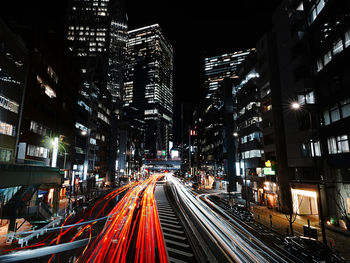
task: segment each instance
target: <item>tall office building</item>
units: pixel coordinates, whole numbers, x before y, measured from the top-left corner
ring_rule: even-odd
[[[109,35],[110,38],[109,43],[108,70],[107,85],[107,90],[111,93],[114,106],[119,108],[120,105],[122,105],[124,85],[124,81],[125,59],[127,39],[127,18],[123,1],[119,0],[120,1],[113,1],[109,9],[112,13],[109,30],[110,30]],[[121,117],[118,110],[117,114],[119,119]]]
[[[116,155],[110,155],[111,151],[117,152],[116,145],[111,138],[111,134],[114,118],[120,117],[120,111],[116,110],[117,105],[111,103],[116,101],[122,89],[122,68],[123,60],[120,55],[125,49],[126,17],[120,0],[72,0],[68,16],[68,30],[67,35],[68,45],[80,68],[81,74],[80,96],[78,102],[79,108],[76,118],[75,164],[73,168],[75,175],[84,180],[89,176],[98,175],[103,177],[108,174],[113,181],[115,167],[112,158]],[[117,116],[113,113],[117,111]]]
[[[249,54],[250,50],[244,51],[238,51],[217,56],[207,58],[206,57],[204,61],[205,65],[205,78],[206,98],[210,100],[215,103],[215,96],[212,96],[215,90],[219,88],[221,83],[225,77],[232,78],[237,78],[236,71],[238,66],[244,61],[245,57]]]
[[[129,31],[128,36],[127,50],[128,64],[126,72],[124,101],[124,105],[127,111],[132,112],[128,118],[135,118],[145,122],[145,155],[149,157],[164,156],[168,154],[169,143],[172,139],[173,117],[173,51],[172,47],[164,37],[158,24],[148,26]]]

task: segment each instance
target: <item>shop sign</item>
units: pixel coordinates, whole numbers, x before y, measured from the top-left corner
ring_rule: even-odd
[[[270,167],[264,167],[263,170],[264,175],[275,175],[275,171]]]

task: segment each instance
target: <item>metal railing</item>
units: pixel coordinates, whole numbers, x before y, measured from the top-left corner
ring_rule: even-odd
[[[19,238],[18,239],[18,244],[21,245],[22,248],[25,243],[25,246],[27,246],[29,241],[35,237],[37,238],[42,235],[46,233],[50,229],[48,228],[54,227],[57,225],[59,225],[61,221],[61,217],[58,217],[40,229],[25,237]]]

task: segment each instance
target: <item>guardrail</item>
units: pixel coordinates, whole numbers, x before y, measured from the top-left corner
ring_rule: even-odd
[[[18,251],[13,253],[0,256],[0,262],[21,262],[54,254],[60,253],[78,248],[84,246],[86,246],[89,242],[89,238],[85,238],[87,239],[78,240],[71,242],[69,242],[52,246],[48,246],[34,249],[30,251],[30,253],[27,252],[29,251]]]
[[[37,238],[42,235],[46,233],[50,227],[55,227],[55,226],[60,224],[61,220],[61,217],[58,217],[40,229],[27,236],[22,238],[18,238],[18,244],[21,245],[22,248],[24,244],[27,246],[29,241],[35,237]]]

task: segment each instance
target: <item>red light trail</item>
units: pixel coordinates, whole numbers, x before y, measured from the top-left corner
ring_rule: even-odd
[[[153,175],[146,180],[132,186],[129,190],[114,208],[110,211],[109,216],[104,228],[98,236],[86,250],[85,254],[79,258],[79,262],[168,262],[157,210],[154,198],[154,191],[156,182],[164,175]]]

